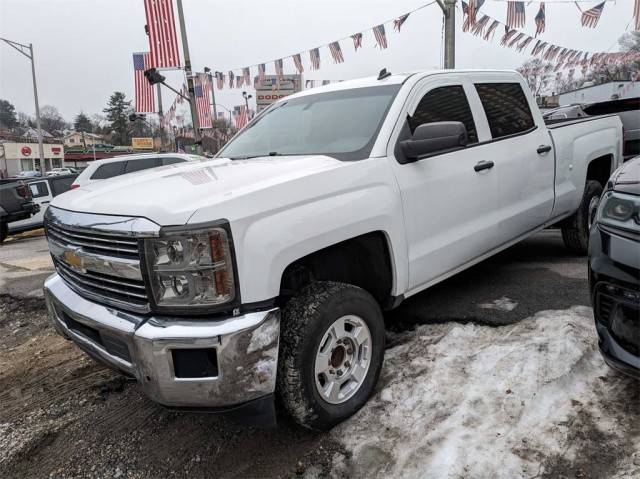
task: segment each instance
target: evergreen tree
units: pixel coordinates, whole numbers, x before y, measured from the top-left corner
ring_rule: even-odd
[[[18,126],[15,109],[13,105],[8,101],[0,99],[0,126],[5,128],[12,129]]]
[[[131,100],[126,100],[125,93],[116,91],[110,96],[107,107],[102,111],[106,114],[106,118],[110,125],[110,129],[113,134],[112,140],[114,144],[121,145],[126,145],[130,144],[130,129],[128,116],[131,111]]]
[[[82,132],[93,133],[94,127],[92,122],[90,118],[81,111],[74,120],[74,130]]]

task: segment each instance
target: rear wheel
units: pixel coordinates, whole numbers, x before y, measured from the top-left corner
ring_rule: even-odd
[[[562,236],[565,246],[573,252],[583,255],[587,253],[588,247],[589,231],[595,219],[596,214],[602,192],[602,187],[599,182],[592,180],[587,180],[581,203],[576,213],[565,221],[562,227]]]
[[[355,413],[363,406],[373,391],[379,375],[383,359],[385,335],[383,318],[380,308],[372,296],[363,289],[348,284],[332,282],[315,282],[304,289],[288,303],[283,312],[278,384],[279,393],[288,412],[299,424],[309,429],[326,430]]]

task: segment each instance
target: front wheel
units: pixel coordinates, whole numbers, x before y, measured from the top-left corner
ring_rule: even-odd
[[[3,222],[0,222],[0,243],[1,243],[7,238],[8,234],[8,224]]]
[[[603,189],[599,182],[592,180],[588,180],[585,185],[585,188],[581,202],[576,213],[565,221],[562,227],[562,236],[565,246],[570,250],[575,253],[583,255],[587,253],[588,247],[589,231],[595,219],[599,202]]]
[[[278,384],[279,393],[288,412],[300,425],[313,430],[326,430],[352,415],[364,405],[375,387],[383,361],[385,336],[383,316],[374,298],[367,291],[352,285],[333,282],[314,282],[289,301],[283,311]]]

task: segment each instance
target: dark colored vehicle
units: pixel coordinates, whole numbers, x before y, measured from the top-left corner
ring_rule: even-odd
[[[624,141],[623,152],[624,162],[640,154],[640,97],[607,101],[589,104],[575,104],[564,106],[545,112],[543,118],[548,125],[568,120],[593,116],[616,114],[619,116],[623,124],[623,135]]]
[[[0,181],[0,242],[4,241],[8,234],[8,224],[15,221],[26,219],[39,211],[39,205],[33,202],[32,194],[25,181],[18,179],[5,179]]]
[[[9,226],[9,232],[10,234],[42,228],[44,214],[52,199],[61,194],[70,190],[72,184],[77,176],[76,174],[68,174],[66,175],[60,175],[26,179],[25,182],[31,193],[34,201],[40,207],[40,211],[28,218],[13,222]]]
[[[594,224],[591,229],[589,245],[589,280],[600,349],[605,360],[610,366],[636,378],[640,379],[640,156],[627,162],[613,174],[601,198]]]

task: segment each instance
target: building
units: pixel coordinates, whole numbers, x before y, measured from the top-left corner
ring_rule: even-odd
[[[100,144],[104,143],[104,139],[101,135],[85,132],[70,131],[63,137],[64,146],[68,148],[76,147],[80,147],[91,146]]]
[[[43,143],[44,157],[44,165],[42,165],[39,156],[38,143],[30,142],[22,142],[6,141],[0,143],[0,175],[4,177],[14,176],[23,171],[39,171],[43,173],[57,167],[64,167],[64,147],[62,143]]]
[[[615,81],[597,85],[586,85],[578,89],[558,94],[558,104],[561,106],[579,103],[592,103],[627,98],[640,97],[640,81]]]

